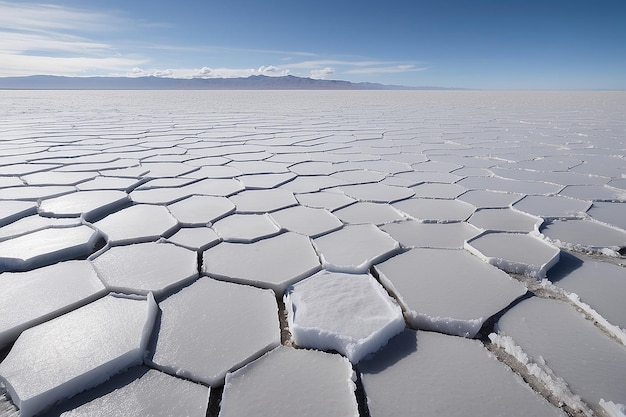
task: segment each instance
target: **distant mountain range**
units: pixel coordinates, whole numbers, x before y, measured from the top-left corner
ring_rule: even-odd
[[[356,83],[339,80],[325,80],[291,76],[272,77],[261,75],[254,75],[244,78],[196,78],[188,79],[152,77],[73,77],[38,75],[19,77],[0,77],[0,89],[87,90],[232,90],[456,90],[456,88],[430,87],[412,87],[371,83]]]

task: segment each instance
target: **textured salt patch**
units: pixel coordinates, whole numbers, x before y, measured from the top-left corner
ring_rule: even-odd
[[[157,311],[157,306],[151,294],[147,299],[130,299],[113,296],[108,296],[57,318],[24,331],[15,343],[6,359],[0,365],[0,380],[4,382],[11,397],[20,410],[20,415],[24,417],[33,416],[56,402],[106,381],[109,377],[130,366],[141,364]]]
[[[583,220],[572,220],[560,221],[556,220],[546,224],[541,230],[541,234],[557,246],[568,249],[573,249],[582,251],[607,253],[606,249],[617,252],[621,248],[626,247],[626,231],[619,230],[595,221]]]
[[[309,238],[292,232],[287,232],[279,235],[252,243],[221,243],[216,246],[205,251],[203,257],[203,272],[210,276],[230,281],[258,286],[272,289],[281,295],[288,286],[318,271],[321,267],[319,259],[313,247]]]
[[[479,258],[508,272],[526,275],[540,279],[545,277],[547,271],[558,262],[560,253],[559,249],[536,237],[528,234],[487,232],[466,241],[464,247]]]
[[[0,227],[13,222],[19,219],[36,213],[36,204],[30,202],[24,201],[0,201]]]
[[[454,199],[468,190],[460,185],[454,184],[423,183],[412,188],[414,190],[416,198],[426,198],[449,199]]]
[[[399,243],[375,226],[370,224],[348,225],[336,231],[314,239],[313,242],[320,256],[324,268],[331,271],[355,273],[363,273],[369,270],[372,264],[379,262],[392,255],[399,250]]]
[[[270,237],[280,233],[281,229],[273,220],[269,214],[232,214],[214,223],[212,227],[224,242],[235,242],[242,243],[253,242],[261,239]]]
[[[364,184],[351,185],[339,187],[340,190],[347,195],[361,201],[366,202],[389,203],[406,199],[412,197],[415,193],[411,188],[399,187],[376,183]]]
[[[396,334],[401,332],[405,326],[401,309],[388,295],[379,283],[370,275],[359,275],[321,271],[311,277],[297,283],[288,289],[285,295],[285,302],[289,326],[295,342],[298,346],[326,350],[335,350],[344,355],[353,363],[357,363],[365,356],[377,350]]]
[[[367,394],[369,412],[372,417],[413,415],[417,410],[424,415],[466,416],[471,415],[499,415],[516,416],[539,415],[564,416],[564,414],[530,389],[508,368],[490,355],[478,341],[421,331],[405,330],[371,358],[359,363],[364,389]]]
[[[73,227],[44,229],[9,239],[0,242],[0,271],[23,271],[58,262],[86,256],[92,252],[97,242],[101,237],[97,231],[84,225]]]
[[[16,339],[23,330],[62,314],[88,302],[92,301],[105,292],[105,288],[98,278],[90,263],[86,261],[68,261],[26,272],[8,273],[0,274],[0,348]]]
[[[626,230],[626,217],[624,213],[626,209],[626,203],[622,202],[594,202],[592,206],[587,213],[594,219],[607,224]]]
[[[533,297],[518,304],[502,316],[497,324],[499,333],[510,337],[537,363],[544,361],[557,376],[564,379],[574,393],[579,395],[596,412],[601,398],[620,403],[626,403],[626,348],[612,340],[607,336],[590,321],[581,316],[574,308],[562,302]]]
[[[459,200],[467,202],[478,208],[505,208],[510,206],[525,196],[522,194],[512,193],[481,190],[471,190],[464,193],[458,197]],[[529,214],[535,214],[534,212]]]
[[[207,227],[195,227],[191,228],[182,228],[168,239],[167,241],[186,248],[197,251],[203,251],[217,244],[221,241],[220,237],[211,229]]]
[[[240,367],[280,344],[280,335],[276,300],[273,292],[248,286],[218,281],[211,278],[204,277],[159,303],[162,314],[152,361],[158,368],[192,380],[215,386],[222,384],[226,373]]]
[[[317,351],[301,350],[280,346],[255,361],[236,371],[227,375],[221,406],[220,416],[224,417],[249,415],[274,417],[293,416],[295,411],[301,417],[333,416],[340,417],[357,417],[359,414],[354,395],[355,387],[353,380],[353,372],[349,362],[341,356]]]
[[[527,214],[517,210],[509,208],[499,208],[495,209],[480,209],[473,213],[471,217],[468,219],[468,223],[478,228],[485,230],[498,231],[527,233],[525,232],[538,232],[539,228],[543,222],[541,218]]]
[[[94,190],[92,191],[79,191],[61,196],[43,200],[39,202],[39,210],[40,215],[51,217],[82,217],[88,221],[114,211],[130,201],[128,196],[125,192],[116,190]]]
[[[475,210],[474,206],[468,203],[458,200],[426,199],[411,198],[411,199],[400,201],[392,204],[394,207],[409,216],[420,222],[442,223],[459,222],[467,220]]]
[[[344,225],[340,220],[328,211],[324,209],[318,209],[298,205],[274,212],[271,215],[275,222],[284,229],[314,238],[340,228]]]
[[[92,224],[105,235],[110,244],[116,244],[137,243],[141,241],[151,241],[167,235],[179,228],[179,223],[170,213],[165,207],[151,205],[142,204],[128,207],[110,215]]]
[[[379,228],[390,235],[404,247],[409,248],[414,247],[437,248],[462,249],[464,245],[464,241],[473,237],[479,234],[480,230],[473,226],[465,222],[449,223],[440,224],[436,223],[422,223],[412,220],[402,222],[398,222],[384,225]]]
[[[238,213],[265,213],[275,211],[298,204],[293,194],[289,191],[281,189],[273,189],[269,190],[245,190],[231,197],[230,200],[235,204]]]
[[[294,195],[299,203],[305,206],[313,208],[321,208],[333,211],[354,203],[356,200],[347,196],[341,192],[320,191],[318,192],[302,193]]]
[[[513,204],[514,209],[545,218],[581,218],[591,205],[591,202],[558,196],[527,196]]]
[[[577,254],[575,255],[563,253],[558,264],[548,272],[547,278],[557,286],[572,294],[576,295],[583,302],[593,308],[595,312],[622,329],[626,329],[626,304],[623,299],[623,294],[626,294],[626,279],[624,279],[624,267],[605,262],[598,261],[593,258]]]
[[[195,252],[171,244],[150,242],[123,246],[112,247],[94,259],[92,263],[96,271],[109,290],[119,292],[134,294],[146,294],[150,292],[157,296],[175,287],[197,278],[197,256]]]
[[[333,214],[346,224],[362,224],[366,223],[380,225],[397,221],[403,220],[406,218],[391,206],[387,204],[364,202],[358,202],[351,205],[334,211]]]
[[[374,267],[379,275],[382,283],[390,292],[395,295],[405,311],[409,324],[417,328],[468,337],[474,337],[486,319],[497,313],[526,292],[526,287],[503,272],[492,266],[482,262],[464,250],[413,249],[394,257]]]
[[[228,198],[224,197],[206,196],[194,195],[169,205],[168,209],[173,216],[177,218],[180,223],[184,225],[205,225],[215,221],[235,211],[235,206]]]

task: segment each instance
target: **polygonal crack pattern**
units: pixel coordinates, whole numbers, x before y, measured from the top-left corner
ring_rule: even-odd
[[[316,95],[286,92],[217,92],[209,99],[200,93],[150,92],[115,94],[56,91],[53,99],[16,90],[3,97],[0,149],[0,413],[41,414],[87,415],[104,412],[111,415],[270,416],[366,416],[426,414],[467,415],[603,415],[623,408],[626,333],[623,259],[626,240],[623,140],[626,103],[622,96],[599,93],[483,93],[365,92]]]

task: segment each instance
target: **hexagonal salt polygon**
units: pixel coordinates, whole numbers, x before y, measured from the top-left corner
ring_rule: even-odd
[[[76,227],[60,228],[49,228],[26,234],[0,242],[0,272],[7,271],[23,271],[66,260],[83,257],[90,254],[101,237],[100,233],[88,226],[82,225]]]
[[[117,209],[131,200],[125,192],[117,190],[94,190],[92,191],[79,191],[61,196],[42,200],[39,204],[39,214],[52,217],[76,217],[83,216],[87,221],[106,214]]]
[[[404,247],[444,248],[453,249],[461,249],[464,245],[464,241],[479,234],[480,230],[466,222],[444,223],[421,223],[414,220],[400,222],[396,222],[384,225],[379,228],[387,233]]]
[[[228,198],[224,197],[194,195],[169,205],[168,208],[172,215],[177,218],[180,223],[184,225],[205,225],[215,221],[235,211],[235,206]]]
[[[118,417],[159,416],[163,417],[176,415],[192,417],[205,417],[207,412],[210,388],[190,381],[171,376],[157,370],[148,368],[144,366],[137,366],[113,377],[103,384],[63,402],[45,415],[50,415],[68,417],[84,417],[100,415],[106,410],[107,415],[114,415]]]
[[[133,299],[110,295],[57,318],[24,331],[17,340],[6,358],[0,365],[0,381],[4,382],[12,400],[20,410],[20,415],[24,417],[33,416],[61,399],[70,397],[86,389],[100,384],[119,371],[142,363],[157,311],[157,306],[151,294],[147,299]]]
[[[232,214],[214,223],[212,227],[224,242],[252,242],[278,234],[282,230],[273,220],[269,214]]]
[[[528,233],[529,232],[538,231],[543,222],[542,218],[530,215],[511,208],[497,208],[495,209],[480,209],[473,213],[467,222],[478,228],[485,230]]]
[[[220,237],[216,234],[214,230],[208,227],[193,227],[189,228],[183,228],[167,239],[167,241],[186,248],[197,251],[200,250],[205,250],[217,244],[221,241]]]
[[[507,272],[527,275],[539,279],[544,278],[548,270],[558,262],[560,253],[559,249],[537,237],[527,234],[490,232],[486,232],[474,238],[467,240],[464,246],[469,251],[485,261],[500,268]]]
[[[579,200],[572,198],[557,196],[536,196],[533,195],[525,197],[513,204],[513,208],[534,215],[543,217],[544,219],[555,218],[581,218],[591,205],[588,201]]]
[[[104,218],[94,223],[94,226],[100,230],[107,238],[110,244],[118,244],[133,243],[157,240],[159,238],[167,235],[175,230],[179,228],[179,223],[170,213],[165,207],[152,205],[139,204],[123,209]]]
[[[397,209],[418,221],[425,222],[446,223],[463,221],[469,218],[476,208],[473,205],[459,200],[452,200],[413,198],[393,203],[393,206]]]
[[[236,206],[237,213],[264,213],[271,212],[298,204],[293,194],[289,191],[281,189],[271,189],[269,190],[245,190],[229,198]]]
[[[332,213],[342,221],[349,224],[355,224],[370,223],[378,225],[381,225],[405,219],[405,217],[398,211],[388,204],[364,202],[359,202],[337,210]]]
[[[353,363],[357,363],[368,354],[376,351],[392,337],[403,330],[405,325],[401,309],[376,280],[369,274],[351,274],[321,271],[310,277],[297,283],[288,289],[285,295],[285,302],[289,326],[295,342],[298,346],[326,350],[335,350],[344,355]]]
[[[192,284],[159,303],[162,312],[160,325],[153,356],[151,360],[158,369],[213,386],[221,385],[227,372],[236,369],[257,358],[267,351],[280,344],[280,328],[278,320],[278,309],[274,292],[249,286],[219,281],[208,277],[202,277]]]
[[[7,200],[3,201],[0,201],[0,226],[6,225],[26,216],[36,213],[36,204],[31,202],[21,201],[16,201]]]
[[[325,209],[317,208],[313,208],[302,206],[294,206],[271,213],[271,216],[278,225],[287,230],[308,236],[313,238],[338,229],[342,227],[343,223],[334,215]]]
[[[8,272],[0,274],[0,348],[17,338],[22,331],[89,302],[102,295],[106,290],[88,261],[67,261],[25,272],[12,273]]]
[[[416,328],[441,332],[454,335],[473,337],[477,334],[486,319],[497,313],[526,292],[526,287],[500,270],[483,262],[465,250],[431,249],[412,249],[375,266],[382,284],[395,296],[405,311],[409,323]]]
[[[339,187],[339,189],[347,195],[363,202],[390,203],[406,199],[412,197],[415,193],[412,189],[408,188],[388,185],[377,183],[372,183],[370,184],[363,184],[351,185]]]
[[[232,243],[224,242],[204,252],[203,261],[203,272],[210,276],[230,281],[258,286],[273,289],[278,294],[282,294],[289,285],[304,278],[321,269],[320,261],[308,237],[291,232],[287,232],[279,235],[252,243]]]
[[[220,417],[237,417],[249,415],[260,417],[287,417],[296,414],[301,417],[357,417],[359,413],[354,394],[355,387],[351,365],[346,359],[336,354],[280,346],[235,372],[227,374],[220,412]]]
[[[196,252],[171,244],[150,242],[129,245],[112,247],[94,259],[92,263],[98,275],[110,291],[134,294],[146,294],[150,291],[157,296],[177,286],[181,286],[198,277]]]
[[[376,263],[390,256],[398,250],[400,246],[395,240],[375,226],[370,224],[348,225],[334,232],[324,235],[313,240],[314,244],[318,251],[325,269],[339,272],[362,273],[366,272],[372,264]]]
[[[622,248],[626,247],[626,231],[621,230],[595,221],[585,220],[555,220],[545,225],[541,230],[542,235],[557,246],[564,248],[582,250],[590,252],[601,252],[606,249],[617,252]]]

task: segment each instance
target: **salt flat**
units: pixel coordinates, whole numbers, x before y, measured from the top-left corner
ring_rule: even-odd
[[[136,415],[356,415],[367,417],[402,415],[517,415],[624,416],[626,400],[625,258],[626,238],[626,93],[599,92],[305,91],[0,91],[0,416],[87,415],[97,410]]]

